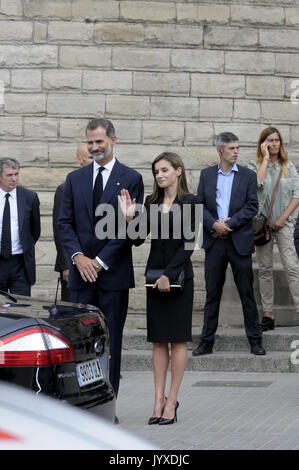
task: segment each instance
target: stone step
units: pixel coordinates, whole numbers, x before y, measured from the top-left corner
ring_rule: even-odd
[[[290,353],[286,352],[269,352],[264,356],[256,356],[249,353],[241,352],[229,352],[217,351],[212,354],[198,357],[193,357],[189,351],[186,369],[188,371],[196,371],[200,372],[205,371],[238,372],[252,372],[259,373],[280,372],[284,373],[299,372],[299,366],[292,363]],[[130,371],[147,371],[152,370],[152,355],[150,350],[123,350],[121,372]]]
[[[299,347],[299,329],[298,325],[293,327],[279,327],[272,331],[265,332],[263,335],[263,345],[268,353],[272,351],[275,352],[279,351],[291,353],[297,346],[293,341],[298,341],[298,349]],[[229,352],[249,352],[249,345],[243,328],[218,328],[214,346],[214,352],[220,351]],[[146,341],[146,329],[133,329],[125,328],[123,338],[123,351],[140,350],[148,351],[152,349],[152,345]],[[201,329],[196,327],[193,330],[193,342],[188,344],[188,349],[191,350],[197,346],[199,339]]]

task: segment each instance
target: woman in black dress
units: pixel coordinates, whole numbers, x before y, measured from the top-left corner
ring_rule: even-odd
[[[153,362],[155,389],[155,397],[153,414],[147,424],[171,424],[177,420],[177,410],[178,404],[177,397],[187,361],[187,341],[191,341],[193,297],[193,270],[190,258],[193,250],[195,222],[195,210],[197,202],[197,197],[189,193],[183,162],[179,156],[173,153],[165,152],[156,158],[152,164],[152,170],[154,178],[153,194],[146,198],[143,212],[139,219],[139,230],[141,223],[147,223],[147,234],[151,231],[151,248],[145,271],[163,268],[163,273],[156,281],[153,286],[147,288],[147,340],[153,343]],[[120,198],[120,204],[128,222],[132,220],[135,209],[135,202],[126,190],[122,190]],[[170,360],[168,343],[171,343],[171,380],[170,389],[167,399],[165,395],[167,372]],[[183,269],[185,276],[183,289],[170,287],[171,282],[176,279]],[[134,241],[134,245],[141,245],[146,239],[140,237]],[[189,235],[193,234],[193,241],[184,237],[188,225]]]

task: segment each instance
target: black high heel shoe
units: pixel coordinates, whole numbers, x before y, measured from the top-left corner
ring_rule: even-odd
[[[160,421],[159,419],[159,425],[169,425],[175,423],[173,422],[177,422],[177,409],[179,405],[179,403],[177,400],[175,407],[174,417],[172,419],[164,418],[161,417]]]
[[[152,416],[154,417],[150,417],[148,421],[148,425],[160,424],[159,423],[161,419],[161,416],[159,417]],[[162,410],[161,415],[163,414],[164,408],[166,403],[167,397],[165,397],[165,403]]]
[[[159,424],[159,423],[161,419],[161,417],[150,417],[148,421],[148,425]]]

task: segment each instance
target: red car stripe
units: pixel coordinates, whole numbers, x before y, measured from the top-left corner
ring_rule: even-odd
[[[8,440],[21,441],[22,439],[18,436],[14,435],[0,429],[0,440]]]

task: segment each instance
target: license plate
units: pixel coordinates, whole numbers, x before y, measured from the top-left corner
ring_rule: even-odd
[[[98,381],[102,379],[103,377],[100,361],[99,359],[93,359],[95,360],[87,361],[76,365],[77,370],[77,374],[78,380],[80,387],[82,387]]]

